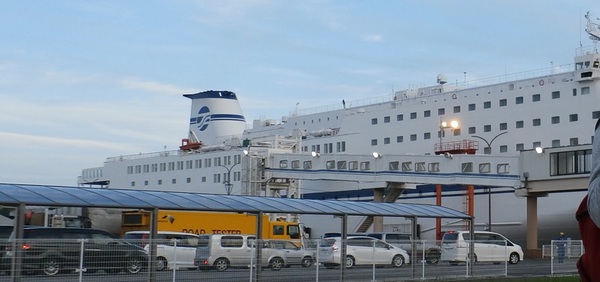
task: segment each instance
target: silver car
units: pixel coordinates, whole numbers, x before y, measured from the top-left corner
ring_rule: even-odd
[[[286,267],[289,267],[293,265],[300,265],[303,267],[308,267],[312,266],[314,259],[313,260],[314,254],[312,251],[299,247],[291,241],[275,240],[271,240],[269,241],[265,241],[263,247],[263,253],[270,255],[273,253],[283,254],[282,255],[285,259]]]
[[[392,245],[378,239],[366,236],[353,236],[347,238],[346,249],[346,257],[343,261],[341,258],[341,251],[342,241],[341,237],[331,237],[322,239],[319,246],[319,260],[325,267],[330,268],[340,265],[343,262],[346,268],[351,268],[357,265],[389,265],[395,267],[400,267],[406,263],[410,262],[409,256],[406,251],[401,248]]]

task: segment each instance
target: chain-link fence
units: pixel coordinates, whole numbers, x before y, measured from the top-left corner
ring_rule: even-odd
[[[473,257],[469,252],[470,241],[453,244],[430,241],[401,242],[393,245],[378,240],[361,237],[348,238],[345,242],[338,237],[324,238],[301,243],[296,241],[258,240],[252,235],[221,234],[192,237],[184,239],[154,240],[143,239],[127,241],[99,236],[82,239],[77,238],[56,240],[34,238],[1,242],[2,251],[0,265],[4,275],[0,275],[0,281],[128,281],[225,281],[409,281],[475,277],[493,277],[514,276],[516,266],[523,264],[522,257],[515,257],[515,250],[504,241],[475,241]],[[542,261],[537,269],[547,275],[561,273],[576,273],[575,262],[582,253],[581,241],[570,241],[564,245],[564,253],[560,247],[562,242],[552,241],[553,257]],[[415,247],[405,251],[400,245]]]

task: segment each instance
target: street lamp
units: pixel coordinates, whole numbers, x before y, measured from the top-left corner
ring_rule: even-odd
[[[458,121],[454,120],[452,120],[449,124],[446,122],[441,120],[443,119],[440,116],[439,133],[440,143],[440,147],[442,147],[442,139],[445,134],[444,128],[445,129],[447,128],[454,129],[458,128],[459,124]]]
[[[227,170],[227,174],[226,179],[223,183],[224,183],[227,195],[230,195],[233,185],[230,181],[230,173],[233,168],[234,167],[240,163],[236,163],[229,167],[228,167],[224,165],[219,165]]]
[[[482,137],[474,135],[471,136],[477,138],[478,138],[482,140],[486,143],[487,146],[484,149],[484,154],[491,154],[491,145],[496,138],[502,135],[507,133],[506,131],[498,134],[494,137],[489,142],[485,139]]]

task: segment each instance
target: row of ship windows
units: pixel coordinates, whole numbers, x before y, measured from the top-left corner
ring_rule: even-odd
[[[346,141],[336,142],[336,149],[334,153],[333,147],[333,143],[327,143],[323,144],[323,151],[321,151],[321,144],[311,145],[311,149],[310,151],[308,150],[308,146],[303,146],[302,149],[303,152],[318,152],[320,153],[322,152],[326,154],[337,153],[342,153],[346,151]]]
[[[228,184],[227,179],[227,173],[222,173],[224,174],[213,174],[213,183],[221,183]],[[231,181],[240,181],[241,179],[241,172],[233,172]],[[170,185],[171,184],[177,184],[177,179],[172,177]],[[206,176],[202,176],[201,178],[201,182],[203,183],[207,182],[207,180]],[[143,186],[149,186],[150,184],[148,180],[144,180],[146,181],[143,181]],[[192,183],[192,179],[191,177],[187,177],[186,179],[186,183]],[[159,179],[156,184],[159,185],[163,185],[163,180]],[[131,187],[135,187],[136,185],[136,181],[132,181],[131,183]]]
[[[193,169],[209,168],[213,166],[227,166],[236,165],[241,162],[241,155],[234,155],[232,163],[232,156],[218,157],[201,159],[181,161],[173,162],[157,163],[141,165],[129,166],[127,168],[127,174],[134,174],[154,172],[172,171],[176,170]]]

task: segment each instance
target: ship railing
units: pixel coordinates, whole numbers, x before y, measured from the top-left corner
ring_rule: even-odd
[[[162,156],[180,155],[180,151],[178,150],[172,150],[168,151],[165,151],[148,153],[144,153],[129,155],[124,155],[113,157],[111,157],[107,158],[106,162],[115,162],[126,161],[145,158],[151,157]]]

